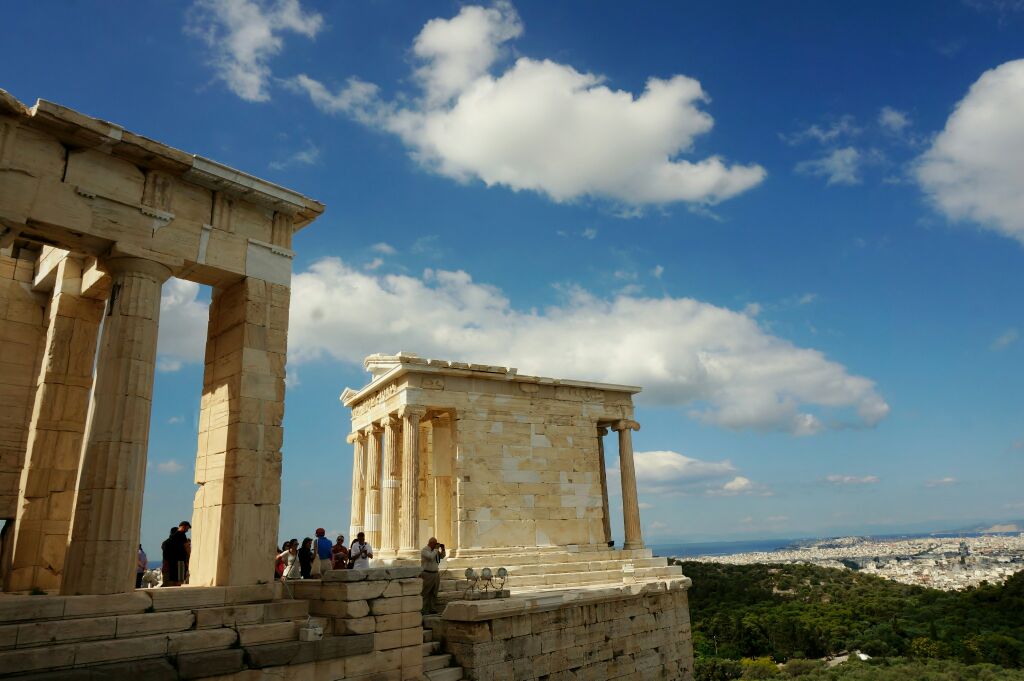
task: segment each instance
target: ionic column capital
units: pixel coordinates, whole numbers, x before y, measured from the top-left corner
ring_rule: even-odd
[[[393,428],[399,426],[400,420],[397,414],[393,412],[388,414],[377,421],[376,424],[379,428],[384,429],[391,427]]]
[[[603,437],[607,435],[609,431],[609,426],[603,426],[599,425],[597,428],[597,433],[599,437]]]
[[[361,431],[357,431],[349,434],[346,438],[346,443],[353,444],[361,439],[365,439],[366,435]]]
[[[414,418],[418,421],[425,415],[427,411],[425,407],[414,405],[403,405],[398,411],[398,416],[404,419],[412,419]]]
[[[613,431],[619,432],[627,430],[640,431],[640,425],[637,421],[626,419],[613,422],[610,426]]]
[[[383,430],[383,425],[378,424],[377,422],[374,422],[369,425],[365,426],[360,432],[364,438],[370,438],[377,434],[381,433]]]

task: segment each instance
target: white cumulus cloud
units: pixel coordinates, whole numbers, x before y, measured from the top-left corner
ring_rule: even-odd
[[[982,74],[959,103],[930,148],[919,158],[915,171],[920,186],[938,209],[952,220],[968,220],[1024,243],[1024,141],[1024,59],[1005,63]]]
[[[679,202],[711,205],[746,191],[763,181],[766,172],[760,165],[730,165],[717,155],[691,160],[695,138],[710,132],[714,120],[702,107],[710,101],[699,82],[683,75],[649,79],[640,95],[610,87],[605,78],[549,59],[517,58],[507,69],[496,68],[507,42],[521,36],[524,27],[511,3],[499,2],[488,8],[466,5],[454,18],[429,20],[413,42],[414,80],[421,92],[391,101],[382,100],[377,86],[352,77],[336,92],[304,73],[291,80],[293,87],[308,94],[315,105],[326,112],[345,114],[360,122],[398,135],[421,165],[458,181],[482,180],[486,185],[539,192],[560,203],[585,197],[599,197],[635,206]]]
[[[180,279],[172,278],[165,283],[162,290],[160,320],[157,350],[157,369],[164,372],[178,371],[187,363],[203,362],[208,324],[208,304],[204,301],[199,300],[200,284]]]
[[[932,488],[939,487],[945,487],[955,485],[959,482],[957,478],[948,476],[941,478],[928,480],[926,483],[926,487]]]
[[[294,277],[289,342],[290,362],[329,357],[358,366],[368,353],[407,350],[428,357],[515,366],[525,373],[643,385],[642,399],[652,403],[685,407],[693,418],[727,428],[788,431],[802,436],[830,428],[873,426],[887,415],[889,407],[869,379],[852,374],[817,350],[800,348],[767,332],[756,320],[740,312],[690,299],[620,294],[611,298],[601,298],[577,286],[562,289],[563,301],[540,311],[515,309],[500,289],[474,281],[465,271],[426,270],[422,277],[361,271],[336,258],[324,258]]]
[[[212,51],[211,60],[218,77],[237,95],[246,101],[266,101],[270,99],[268,88],[271,72],[268,62],[283,49],[283,32],[294,32],[313,39],[323,26],[323,17],[315,12],[305,11],[298,0],[196,0],[189,12],[186,25],[186,31],[202,39]]]

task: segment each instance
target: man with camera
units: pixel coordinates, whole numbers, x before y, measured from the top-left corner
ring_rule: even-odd
[[[421,550],[421,577],[423,581],[422,598],[423,602],[422,609],[422,615],[434,614],[436,609],[436,601],[440,583],[439,566],[440,561],[446,557],[445,545],[439,543],[435,537],[431,537],[426,547]]]
[[[359,532],[356,539],[352,544],[349,551],[350,563],[352,568],[357,569],[368,569],[370,566],[370,561],[373,557],[373,549],[371,545],[365,541],[365,533]]]

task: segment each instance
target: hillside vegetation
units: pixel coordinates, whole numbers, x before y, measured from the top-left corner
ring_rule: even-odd
[[[693,579],[690,602],[699,679],[737,679],[741,664],[744,678],[766,678],[776,673],[775,664],[793,660],[791,676],[802,669],[803,678],[840,679],[1024,679],[1024,672],[1012,671],[1024,667],[1024,572],[1018,573],[1001,586],[986,585],[960,592],[947,592],[905,585],[858,572],[804,565],[729,565],[683,561],[683,573]],[[855,649],[884,660],[848,664],[825,671],[808,661]]]

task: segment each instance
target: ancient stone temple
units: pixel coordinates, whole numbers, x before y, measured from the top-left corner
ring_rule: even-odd
[[[343,397],[353,408],[353,530],[365,527],[382,550],[383,566],[364,570],[329,570],[319,579],[275,583],[273,565],[279,522],[286,355],[293,235],[323,213],[323,205],[287,189],[42,99],[29,109],[0,89],[0,521],[0,679],[214,679],[218,681],[438,681],[561,678],[689,679],[691,660],[685,578],[643,546],[632,461],[633,388],[520,376],[514,370],[397,356],[371,358],[372,383]],[[134,589],[136,550],[139,541],[163,283],[172,276],[212,286],[198,432],[190,580],[186,587]],[[455,549],[443,576],[445,615],[423,619],[418,549],[434,533]],[[621,550],[610,546],[609,499],[602,446],[609,428],[618,442],[626,541]],[[478,600],[465,570],[502,566],[511,574],[498,599]]]
[[[520,375],[514,368],[425,359],[405,353],[367,357],[365,364],[373,379],[362,388],[345,390],[340,400],[351,409],[353,457],[351,533],[365,532],[381,564],[403,564],[434,535],[449,548],[449,557],[442,565],[443,616],[426,619],[429,628],[471,679],[539,679],[571,672],[574,678],[691,678],[692,650],[686,594],[690,581],[643,546],[631,433],[639,429],[632,401],[638,387]],[[624,544],[618,551],[612,543],[605,455],[605,439],[613,441],[618,450]],[[505,568],[509,579],[498,585],[497,598],[476,601],[479,586],[464,571]]]
[[[192,583],[209,585],[254,584],[268,573],[267,549],[277,543],[286,340],[293,234],[319,216],[324,206],[297,193],[43,100],[29,109],[0,90],[0,343],[4,349],[0,394],[4,407],[0,517],[6,519],[3,550],[5,591],[58,589],[66,595],[123,593],[134,589],[135,554],[139,539],[162,283],[172,276],[214,286],[208,334],[196,474]]]

